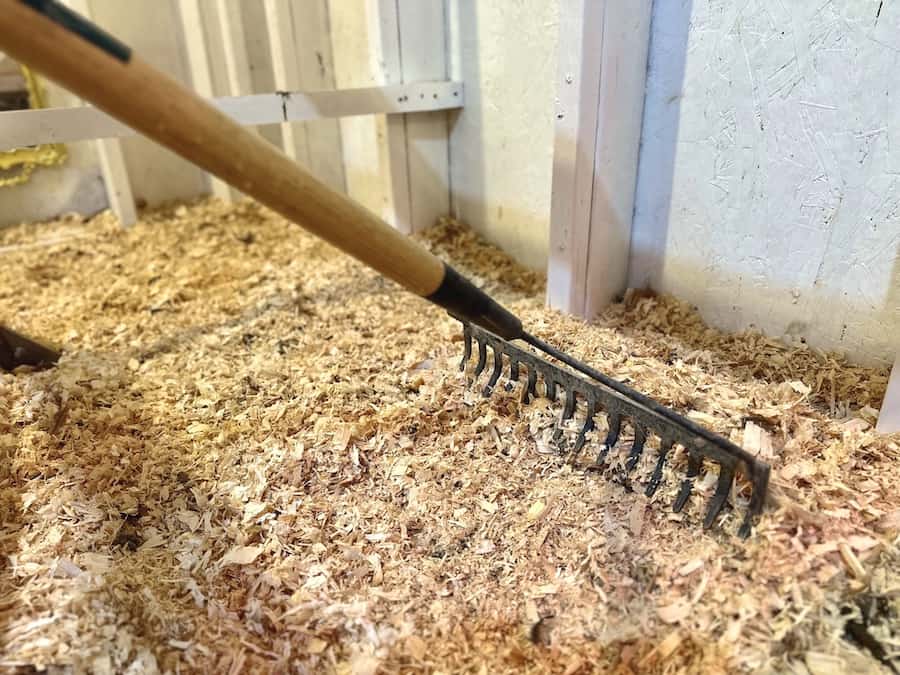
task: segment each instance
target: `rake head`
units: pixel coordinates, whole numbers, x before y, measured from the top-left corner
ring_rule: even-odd
[[[472,374],[475,380],[488,366],[488,347],[492,354],[490,376],[483,390],[484,396],[489,396],[505,371],[509,380],[505,387],[510,391],[524,378],[522,397],[525,402],[538,395],[538,383],[542,384],[543,394],[552,402],[564,397],[561,417],[552,437],[562,454],[574,461],[585,448],[588,434],[596,428],[595,416],[605,415],[608,429],[592,468],[608,471],[630,488],[634,485],[631,476],[648,445],[658,445],[658,454],[654,470],[645,484],[644,493],[650,498],[661,484],[666,463],[682,448],[687,457],[686,471],[673,505],[675,513],[683,511],[706,462],[718,465],[718,478],[703,521],[704,530],[713,526],[729,499],[736,474],[740,471],[752,488],[744,519],[738,531],[739,537],[746,538],[765,503],[770,467],[741,448],[628,387],[555,350],[530,336],[526,339],[539,348],[558,357],[591,376],[589,380],[474,325],[463,322],[465,350],[460,369],[464,371],[473,358],[473,345],[477,352]],[[567,444],[562,424],[575,416],[579,409],[584,409],[584,421],[572,445]],[[612,456],[620,454],[620,440],[627,426],[631,429],[632,442],[624,464],[616,468],[606,461]]]
[[[10,371],[20,366],[31,366],[37,368],[45,368],[55,365],[59,358],[59,353],[54,347],[18,333],[0,324],[0,369]]]

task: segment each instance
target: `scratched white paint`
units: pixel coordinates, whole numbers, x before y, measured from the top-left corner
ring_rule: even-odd
[[[768,334],[844,351],[860,362],[889,363],[900,347],[900,73],[900,3],[896,0],[751,0],[737,4],[729,0],[656,0],[654,12],[629,284],[670,292],[697,305],[708,322],[732,331],[754,325]]]
[[[552,165],[555,86],[559,11],[558,3],[539,0],[522,0],[518,2],[478,2],[474,0],[448,0],[448,21],[452,76],[466,81],[466,102],[463,111],[451,114],[450,152],[452,203],[454,214],[530,268],[545,270],[547,261]]]

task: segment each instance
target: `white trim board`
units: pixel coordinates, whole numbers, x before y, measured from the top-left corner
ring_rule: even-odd
[[[894,363],[886,392],[879,414],[876,426],[876,431],[880,433],[891,433],[900,432],[900,355],[898,355]]]
[[[560,21],[558,99],[555,131],[547,296],[548,305],[589,319],[627,288],[627,272],[648,53],[652,0],[639,0],[634,3],[586,0],[569,0],[561,4]]]
[[[319,92],[282,92],[212,99],[212,104],[244,126],[374,114],[392,114],[454,109],[462,107],[464,88],[460,82],[416,82],[400,85]],[[95,107],[82,107],[0,112],[0,141],[4,147],[0,149],[40,144],[122,137],[136,135],[135,131]]]
[[[413,232],[411,212],[409,168],[407,158],[406,122],[403,117],[395,116],[386,119],[386,139],[390,184],[390,212],[387,219],[395,228],[405,233]],[[397,85],[403,82],[400,46],[398,0],[379,0],[371,6],[375,13],[369,16],[370,24],[369,34],[373,36],[373,68],[380,77],[380,82],[386,86]]]
[[[430,227],[450,212],[448,120],[445,111],[436,111],[413,116],[404,116],[406,127],[407,169],[409,180],[410,217],[413,231]],[[442,80],[448,77],[446,42],[446,22],[444,2],[422,2],[418,0],[400,0],[399,5],[399,26],[402,81]]]

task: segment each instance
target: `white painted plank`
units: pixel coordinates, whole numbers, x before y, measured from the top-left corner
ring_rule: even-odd
[[[900,432],[900,355],[898,355],[894,363],[888,386],[879,414],[876,429],[879,433],[893,433]]]
[[[290,0],[290,12],[293,26],[294,54],[298,68],[299,82],[297,89],[307,91],[332,91],[336,86],[329,7],[327,0]],[[340,125],[337,120],[324,119],[305,122],[302,126],[305,133],[308,153],[308,167],[313,174],[337,191],[346,192],[346,186]]]
[[[137,211],[131,185],[119,139],[103,139],[97,141],[96,146],[106,193],[110,208],[118,218],[121,225],[127,227],[133,225],[137,220]],[[75,12],[87,18],[92,18],[92,13],[88,0],[65,0],[65,4]],[[81,101],[73,96],[76,102]]]
[[[450,213],[448,129],[448,120],[445,112],[435,112],[406,118],[406,147],[409,187],[411,229],[414,231],[429,227]],[[400,52],[403,82],[447,79],[448,71],[446,47],[445,0],[431,0],[425,3],[418,0],[398,0]]]
[[[589,318],[595,316],[627,289],[629,257],[647,68],[652,0],[633,0],[627,3],[617,2],[603,2],[605,8],[597,133],[594,161],[594,178],[583,315]]]
[[[246,49],[246,43],[240,5],[240,0],[214,0],[214,6],[224,59],[226,79],[226,87],[225,94],[234,97],[250,94],[252,90],[252,83],[249,64]],[[232,186],[231,194],[232,200],[241,199],[242,193]],[[258,129],[252,128],[252,132],[259,134]]]
[[[179,10],[184,36],[184,41],[189,67],[192,86],[195,92],[206,99],[212,99],[214,95],[208,49],[199,0],[180,0],[176,3]],[[232,191],[229,185],[214,176],[208,175],[209,183],[212,195],[225,201],[231,201]],[[111,126],[102,119],[94,118],[94,123],[108,128],[114,132],[96,130],[94,137],[131,135],[129,134],[115,133],[115,128],[128,129],[111,118],[95,110],[113,124]]]
[[[137,222],[137,212],[120,141],[116,139],[104,139],[97,141],[98,153],[103,177],[110,206],[122,226],[129,227]]]
[[[378,114],[413,113],[460,108],[464,102],[464,87],[460,82],[426,82],[392,86],[338,90],[326,92],[295,92],[262,94],[214,99],[211,104],[243,125],[254,125]],[[53,108],[0,112],[0,127],[3,146],[11,148],[36,144],[135,136],[132,129],[94,107],[84,106],[71,108]]]
[[[396,228],[406,234],[414,231],[411,202],[409,168],[407,149],[406,118],[398,116],[387,117],[387,145],[391,201],[390,213],[387,219]],[[374,6],[374,15],[370,16],[370,33],[373,37],[374,61],[380,77],[379,81],[385,85],[399,84],[403,82],[400,41],[400,21],[398,0],[377,0]]]
[[[583,316],[585,305],[588,247],[590,236],[590,218],[599,107],[600,78],[603,48],[603,3],[586,0],[562,2],[560,9],[558,74],[551,205],[550,240],[548,268],[547,301],[551,307]]]
[[[275,88],[281,91],[294,91],[302,89],[298,63],[290,0],[264,0],[264,6],[272,63]],[[286,155],[305,166],[309,166],[309,154],[305,127],[292,123],[283,123],[281,127],[282,135],[282,148]]]
[[[240,8],[240,0],[215,0],[216,15],[222,40],[227,81],[227,94],[233,96],[249,95],[252,91],[250,69],[246,51],[244,31]]]

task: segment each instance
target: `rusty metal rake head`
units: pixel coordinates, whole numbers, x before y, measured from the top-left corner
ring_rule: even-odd
[[[595,430],[595,416],[605,414],[608,430],[592,468],[610,470],[630,487],[633,483],[630,476],[653,437],[658,440],[658,457],[653,471],[645,485],[645,495],[652,496],[660,486],[667,460],[675,454],[674,449],[680,446],[687,455],[686,471],[673,505],[673,510],[678,513],[685,507],[706,460],[718,465],[718,479],[703,522],[705,530],[713,525],[728,501],[736,475],[739,471],[750,484],[752,490],[744,519],[738,531],[739,536],[748,537],[756,518],[763,509],[771,468],[741,448],[654,401],[527,334],[523,338],[534,346],[589,376],[591,381],[472,324],[463,322],[465,351],[461,365],[463,371],[472,359],[474,345],[478,351],[472,374],[476,379],[488,366],[488,347],[492,354],[492,370],[483,391],[484,396],[490,395],[507,366],[509,381],[505,387],[511,391],[524,376],[523,401],[536,396],[539,381],[547,398],[556,402],[561,394],[564,398],[561,418],[552,436],[560,451],[574,461],[585,447],[589,433]],[[629,425],[634,439],[623,465],[616,469],[606,462],[616,449],[624,430]],[[585,420],[572,445],[568,446],[561,423],[573,418],[580,407],[585,410]]]

